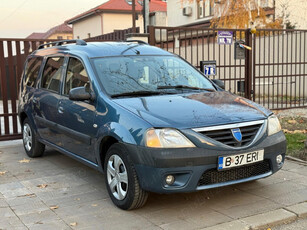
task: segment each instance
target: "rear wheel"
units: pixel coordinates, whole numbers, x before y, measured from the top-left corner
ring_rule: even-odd
[[[104,164],[105,174],[105,180],[108,192],[114,204],[118,207],[125,210],[129,210],[139,208],[143,206],[146,202],[149,194],[140,187],[135,169],[129,157],[128,152],[124,145],[118,143],[111,146],[107,152]]]
[[[29,118],[26,118],[23,123],[23,140],[24,148],[28,156],[32,158],[37,157],[39,157],[43,155],[45,149],[45,145],[44,145],[37,140],[36,135],[28,119]]]

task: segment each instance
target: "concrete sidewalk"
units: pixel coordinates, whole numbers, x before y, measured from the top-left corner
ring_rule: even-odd
[[[268,178],[238,185],[208,190],[192,193],[168,195],[151,194],[145,207],[138,210],[128,211],[122,211],[113,205],[107,193],[103,178],[101,174],[53,150],[47,150],[43,158],[30,159],[25,155],[21,142],[14,142],[13,146],[5,145],[0,142],[0,229],[152,229],[232,229],[251,229],[271,227],[275,225],[293,221],[299,218],[307,218],[307,167],[287,160],[283,169],[276,174]]]

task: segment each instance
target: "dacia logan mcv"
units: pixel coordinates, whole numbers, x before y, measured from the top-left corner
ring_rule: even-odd
[[[221,82],[211,80],[178,56],[139,41],[133,42],[85,42],[81,39],[44,44],[27,57],[22,78],[19,100],[19,116],[23,131],[23,140],[25,151],[30,158],[42,156],[46,145],[104,173],[107,190],[114,204],[122,209],[134,209],[145,205],[149,192],[168,193],[189,192],[234,184],[264,178],[278,171],[283,165],[286,149],[286,141],[277,117],[269,110],[247,99],[223,90]]]

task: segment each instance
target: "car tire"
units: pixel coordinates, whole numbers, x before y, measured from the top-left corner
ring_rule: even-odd
[[[133,164],[130,159],[128,151],[123,144],[117,143],[111,146],[107,152],[105,159],[104,165],[105,173],[104,172],[106,185],[110,197],[114,204],[118,207],[124,210],[130,210],[139,208],[143,206],[146,202],[148,197],[148,193],[141,188],[139,184],[137,175]]]
[[[39,157],[41,157],[43,154],[45,149],[45,145],[41,143],[37,140],[36,134],[33,128],[33,127],[29,121],[28,118],[26,118],[23,123],[22,129],[23,141],[24,148],[26,152],[27,155],[32,158]]]

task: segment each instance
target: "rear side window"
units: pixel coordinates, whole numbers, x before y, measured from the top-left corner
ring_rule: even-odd
[[[61,80],[61,76],[63,69],[64,58],[62,57],[52,57],[48,58],[44,69],[42,78],[41,87],[49,90],[52,91],[59,93],[60,89]]]
[[[84,86],[89,83],[89,81],[87,73],[81,61],[75,58],[70,58],[67,70],[65,83],[64,94],[67,95],[68,95],[70,90],[74,88]]]
[[[25,81],[25,85],[27,85],[31,87],[34,87],[39,73],[40,67],[42,63],[43,58],[41,57],[33,57],[35,58],[28,59],[28,60],[25,71],[25,78],[24,76]]]

